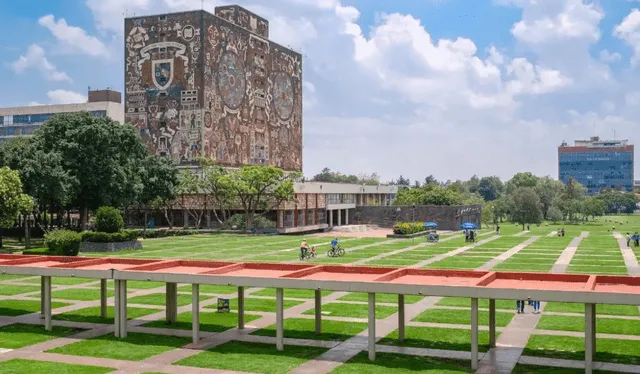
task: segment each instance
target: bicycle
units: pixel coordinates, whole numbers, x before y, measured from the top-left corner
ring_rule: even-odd
[[[344,255],[345,253],[345,251],[339,244],[336,249],[332,248],[327,252],[327,256],[330,257],[339,257]]]
[[[305,251],[302,255],[302,252],[299,257],[299,258],[301,261],[313,258],[316,258],[315,248],[313,247],[312,246],[311,251]]]

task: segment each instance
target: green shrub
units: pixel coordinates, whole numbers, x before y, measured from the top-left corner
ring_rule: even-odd
[[[116,233],[120,231],[124,226],[124,222],[122,217],[118,209],[111,207],[104,206],[98,209],[95,216],[96,224],[96,228],[98,232],[111,233]]]
[[[46,234],[44,242],[49,251],[53,254],[67,256],[76,256],[78,255],[82,238],[80,234],[76,232],[68,230],[56,230]]]
[[[38,248],[34,249],[24,250],[22,252],[23,255],[55,255],[55,254],[50,252],[48,248]]]
[[[160,238],[178,236],[183,236],[199,234],[197,230],[177,229],[166,230],[158,229],[153,229],[151,230],[146,230],[144,234],[145,238]],[[142,231],[139,231],[139,236],[142,236]]]
[[[244,214],[234,214],[225,222],[225,226],[229,229],[247,230],[246,225],[246,219]],[[253,220],[253,227],[258,228],[272,228],[276,226],[275,222],[263,216],[255,216]]]
[[[124,230],[119,232],[113,233],[100,232],[92,231],[85,231],[81,233],[83,242],[97,242],[101,243],[110,242],[120,242],[136,240],[140,236],[141,232],[140,230]]]
[[[428,230],[424,226],[424,222],[399,222],[394,225],[393,229],[393,233],[397,235],[408,235],[417,233]]]

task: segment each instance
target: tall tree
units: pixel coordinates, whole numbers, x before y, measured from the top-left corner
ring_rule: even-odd
[[[462,183],[467,191],[473,193],[477,192],[480,180],[477,175],[474,174],[470,179]]]
[[[136,202],[144,187],[139,173],[141,164],[146,158],[148,153],[139,136],[132,126],[118,123],[108,118],[95,118],[87,112],[78,113],[57,115],[48,120],[35,134],[32,141],[36,151],[46,154],[56,153],[60,156],[62,167],[68,174],[72,184],[70,194],[73,198],[73,204],[80,208],[81,226],[86,228],[89,209],[96,209],[100,206],[113,206],[118,207],[129,206]]]
[[[9,227],[13,225],[17,218],[18,214],[23,214],[29,212],[33,206],[33,202],[30,196],[23,193],[23,186],[18,172],[5,167],[0,167],[0,227]],[[0,235],[0,249],[3,246],[1,233]]]
[[[396,184],[400,186],[410,186],[411,182],[410,183],[410,179],[406,178],[404,178],[401,174],[397,180],[396,179]]]
[[[257,216],[263,215],[279,206],[284,202],[293,200],[295,195],[294,188],[294,180],[300,176],[296,173],[286,173],[281,169],[271,166],[244,166],[238,169],[230,170],[226,176],[228,185],[245,213],[246,225],[247,229],[252,228],[253,219]]]
[[[524,230],[526,224],[531,224],[540,223],[542,218],[541,204],[538,196],[532,187],[518,187],[513,193],[511,197],[512,204],[511,211],[511,217],[512,221],[521,224]]]
[[[162,209],[167,220],[172,227],[172,223],[168,215],[169,204],[175,199],[178,182],[178,172],[170,160],[152,155],[148,155],[141,165],[140,173],[142,176],[143,189],[138,198],[138,202],[142,205],[154,209]],[[144,214],[145,231],[148,224],[147,215],[148,211],[145,207]]]
[[[582,206],[582,213],[587,217],[591,215],[592,219],[596,217],[603,216],[605,212],[605,205],[603,201],[594,197],[588,197],[583,201]]]
[[[514,175],[505,185],[507,194],[512,194],[519,188],[524,187],[535,188],[538,182],[539,178],[531,173],[529,172],[521,172]]]
[[[202,172],[202,179],[201,188],[209,197],[212,203],[211,208],[217,221],[221,224],[231,217],[230,212],[236,202],[236,197],[227,177],[227,170],[223,167],[210,160],[200,158],[199,162]]]
[[[177,198],[175,202],[183,211],[187,213],[187,217],[191,217],[195,222],[195,227],[200,228],[204,211],[200,203],[202,198],[206,203],[208,196],[203,194],[202,185],[202,180],[197,173],[190,170],[183,170],[179,173],[178,182],[176,189]],[[188,227],[188,222],[184,222],[184,226]]]
[[[559,181],[555,180],[548,176],[539,179],[535,187],[536,192],[539,196],[542,207],[543,214],[545,219],[551,219],[547,215],[549,210],[553,203],[555,198],[561,194],[564,188],[563,184]]]
[[[426,176],[424,184],[427,185],[440,185],[440,184],[436,178],[432,175]]]
[[[496,176],[482,177],[478,183],[477,192],[486,201],[492,201],[497,199],[503,192],[504,186],[500,178]]]

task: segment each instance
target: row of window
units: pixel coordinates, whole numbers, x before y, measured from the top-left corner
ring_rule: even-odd
[[[45,122],[52,117],[60,113],[43,113],[39,114],[28,114],[22,115],[4,116],[0,116],[0,126],[7,126],[21,124],[40,124]],[[99,110],[97,111],[90,111],[90,114],[96,117],[106,117],[106,110]]]

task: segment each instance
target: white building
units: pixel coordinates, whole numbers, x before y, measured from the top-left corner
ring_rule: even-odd
[[[109,90],[90,90],[88,93],[88,99],[87,103],[29,106],[0,108],[0,142],[9,139],[22,136],[30,136],[48,119],[57,114],[86,111],[97,117],[108,117],[119,122],[124,122],[124,107],[122,103],[120,92]]]

